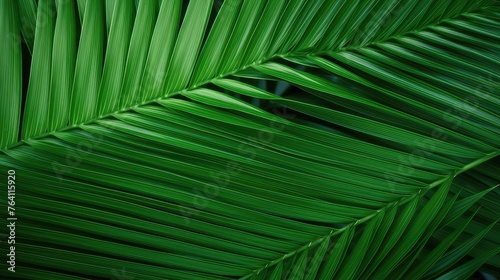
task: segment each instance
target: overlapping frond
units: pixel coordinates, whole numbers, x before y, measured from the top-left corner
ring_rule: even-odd
[[[212,8],[211,1],[170,1],[159,3],[155,1],[129,1],[121,5],[113,5],[111,0],[100,3],[93,1],[59,1],[47,0],[36,4],[33,0],[23,0],[18,3],[4,3],[15,11],[9,14],[17,25],[3,31],[11,49],[5,54],[19,60],[21,55],[20,34],[27,38],[40,38],[32,44],[27,40],[27,47],[33,46],[33,55],[26,99],[26,109],[23,117],[15,110],[5,110],[9,115],[2,119],[2,127],[14,129],[3,129],[3,148],[17,142],[16,123],[23,122],[21,141],[63,128],[87,122],[98,117],[174,94],[187,88],[196,88],[216,77],[226,76],[276,57],[311,54],[346,49],[354,49],[428,27],[461,14],[474,15],[469,12],[481,8],[485,11],[491,1],[475,1],[455,3],[444,1],[406,1],[400,4],[393,1],[376,1],[353,3],[346,1],[247,1],[237,0],[225,1],[208,31],[206,25]],[[15,79],[6,80],[5,85],[20,87],[20,73],[14,71]],[[458,22],[460,28],[476,30],[474,24],[469,25]],[[12,98],[20,99],[21,91],[11,91]],[[490,20],[478,26],[490,25],[495,26],[495,22]],[[36,19],[40,24],[33,22],[33,9],[37,10]],[[427,32],[419,32],[423,37]]]

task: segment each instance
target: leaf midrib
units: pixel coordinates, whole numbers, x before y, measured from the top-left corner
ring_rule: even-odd
[[[441,184],[451,175],[447,174],[440,179],[433,182],[413,194],[388,203],[387,205],[375,211],[371,214],[347,225],[346,226],[335,231],[331,230],[327,235],[324,235],[306,244],[291,252],[289,252],[277,259],[270,261],[260,268],[254,270],[248,274],[238,279],[243,280],[247,279],[255,274],[259,274],[261,271],[287,259],[292,256],[296,255],[301,252],[312,246],[316,246],[322,242],[327,238],[330,238],[343,232],[349,228],[357,226],[371,220],[379,214],[383,210],[388,208],[392,205],[397,204],[399,207],[409,202],[417,197],[424,189],[424,192]],[[500,155],[500,150],[491,152],[482,157],[471,162],[465,165],[461,168],[455,171],[455,176],[467,171],[495,157]]]
[[[176,95],[185,92],[199,88],[216,80],[232,75],[255,65],[260,65],[276,58],[285,58],[289,56],[305,55],[301,49],[282,54],[278,53],[268,57],[259,59],[244,66],[227,73],[222,74],[191,86],[179,91],[168,93],[162,96],[120,109],[116,111],[101,115],[81,123],[68,126],[48,132],[26,139],[22,139],[0,150],[1,151],[9,150],[18,146],[26,144],[26,141],[43,138],[51,135],[56,132],[61,132],[76,128],[81,125],[93,123],[98,120],[113,116],[120,113],[132,110],[134,108],[147,105]],[[463,13],[458,14],[453,17],[441,20],[432,24],[413,30],[407,31],[402,34],[398,34],[388,37],[384,40],[371,42],[362,46],[358,46],[342,48],[338,48],[337,50],[326,50],[313,52],[306,54],[313,56],[320,56],[329,52],[343,52],[351,50],[357,50],[381,43],[396,38],[407,36],[409,34],[417,33],[445,22],[451,21],[459,17],[469,14],[473,14],[475,11],[483,9],[490,6],[490,3],[489,5],[482,7]]]

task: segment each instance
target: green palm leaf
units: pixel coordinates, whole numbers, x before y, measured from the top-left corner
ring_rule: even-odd
[[[466,279],[478,270],[500,276],[498,209],[500,110],[500,44],[500,6],[498,1],[366,1],[278,0],[104,1],[4,1],[0,5],[1,62],[0,81],[0,165],[2,174],[15,171],[15,198],[1,201],[5,210],[15,199],[16,235],[15,275],[4,266],[2,275],[27,279]]]

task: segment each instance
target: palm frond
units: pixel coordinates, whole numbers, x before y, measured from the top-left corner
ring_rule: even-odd
[[[0,60],[7,70],[0,71],[1,108],[0,165],[3,170],[16,170],[17,233],[16,277],[32,279],[76,279],[124,277],[144,279],[388,279],[465,278],[479,269],[495,274],[500,273],[498,210],[499,123],[500,11],[499,1],[379,1],[225,0],[221,5],[206,0],[177,1],[6,1],[0,3],[0,35],[15,38],[1,45]],[[33,43],[29,38],[29,26],[35,27]],[[31,61],[31,67],[24,70],[24,61]]]

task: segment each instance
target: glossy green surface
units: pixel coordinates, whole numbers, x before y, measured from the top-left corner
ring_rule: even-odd
[[[1,279],[447,279],[466,279],[478,270],[500,277],[499,183],[500,179],[500,1],[430,1],[228,0],[22,1],[4,0],[0,2],[0,36],[7,39],[0,44],[0,172],[7,182],[7,169],[16,171],[16,273],[10,273],[4,261],[0,271]],[[6,211],[8,200],[2,198],[0,205]]]

